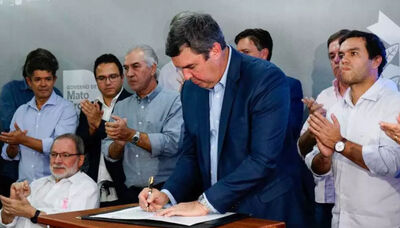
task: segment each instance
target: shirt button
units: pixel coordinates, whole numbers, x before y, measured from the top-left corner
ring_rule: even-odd
[[[141,106],[142,109],[144,109],[144,106]]]
[[[138,156],[140,155],[136,154],[136,158],[140,157]]]
[[[142,123],[143,122],[139,121],[138,124],[141,125]]]
[[[34,165],[32,165],[32,168],[34,168]]]
[[[140,175],[142,173],[138,172],[137,175]]]
[[[41,114],[42,113],[38,113],[39,117]]]

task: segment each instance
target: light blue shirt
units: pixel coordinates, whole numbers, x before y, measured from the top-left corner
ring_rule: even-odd
[[[218,139],[219,133],[220,117],[223,101],[226,83],[227,77],[227,72],[229,68],[231,52],[229,49],[229,58],[227,66],[221,79],[213,88],[209,90],[210,123],[210,151],[211,183],[212,185],[217,182],[218,160]]]
[[[126,178],[125,185],[128,187],[134,186],[139,187],[143,187],[147,186],[149,177],[154,176],[155,185],[164,182],[172,173],[179,155],[178,152],[178,144],[181,132],[181,127],[183,123],[181,102],[178,92],[164,89],[160,86],[157,86],[154,91],[142,98],[134,94],[117,103],[112,114],[122,118],[126,118],[128,127],[147,134],[151,145],[151,153],[144,149],[129,142],[125,145],[122,164]],[[102,143],[102,152],[107,160],[115,163],[116,160],[110,158],[108,151],[109,147],[114,140],[107,138]]]
[[[14,159],[9,158],[6,152],[8,144],[4,144],[2,151],[2,157],[7,160],[20,160],[19,167],[19,180],[27,180],[30,182],[41,177],[50,175],[49,162],[49,158],[50,148],[55,137],[67,133],[74,133],[76,129],[78,122],[77,114],[73,104],[59,96],[53,91],[47,102],[42,107],[39,111],[34,97],[27,103],[20,106],[15,113],[10,125],[10,131],[15,131],[14,123],[16,122],[22,131],[27,130],[27,136],[42,140],[42,144],[43,154],[21,144],[19,147],[19,151],[20,151]]]

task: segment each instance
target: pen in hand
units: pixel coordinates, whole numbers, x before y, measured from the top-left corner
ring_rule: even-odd
[[[149,189],[147,198],[149,198],[151,196],[152,192],[153,185],[154,181],[154,177],[152,176],[150,176],[148,182],[148,187]],[[147,204],[147,213],[149,209],[149,204]]]

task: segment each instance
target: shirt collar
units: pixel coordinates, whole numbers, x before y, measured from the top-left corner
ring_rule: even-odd
[[[138,101],[147,100],[148,102],[152,102],[150,101],[152,100],[159,94],[162,89],[162,87],[157,84],[157,86],[154,90],[144,97],[142,99],[140,96],[139,97],[135,91],[134,96]]]
[[[361,96],[358,101],[359,102],[362,100],[367,100],[376,101],[380,98],[382,89],[383,89],[384,85],[384,84],[381,78],[378,78],[378,80]],[[351,89],[348,89],[345,94],[344,97],[345,102],[350,105],[353,106],[353,104],[351,98]]]
[[[45,107],[47,105],[56,105],[57,103],[57,95],[54,91],[54,87],[52,93],[50,97],[45,103],[42,107]],[[28,105],[36,109],[37,109],[36,101],[35,99],[35,95],[28,103]]]
[[[219,82],[211,89],[209,89],[210,91],[215,89],[215,87],[222,86],[220,87],[225,88],[227,77],[227,76],[229,69],[231,59],[232,51],[230,46],[227,46],[229,51],[229,53],[228,62],[223,74]]]
[[[115,96],[114,97],[111,102],[110,106],[107,107],[113,107],[113,106],[116,102],[118,98],[122,92],[123,91],[123,87],[121,87],[121,89],[119,93]],[[103,105],[107,106],[104,101],[104,97],[101,95],[100,95],[95,99],[97,100],[103,104]]]
[[[338,98],[340,97],[341,99],[342,97],[341,93],[340,95],[339,86],[339,82],[336,78],[332,81],[332,85],[334,89],[335,96]]]
[[[76,172],[74,175],[73,175],[67,178],[62,178],[59,182],[59,183],[62,182],[71,182],[73,184],[78,184],[80,182],[79,178],[81,171]],[[52,175],[51,175],[47,177],[47,181],[49,182],[56,183],[56,180],[54,176]]]

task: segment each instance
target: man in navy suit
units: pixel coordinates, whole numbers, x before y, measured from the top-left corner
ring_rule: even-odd
[[[297,176],[297,180],[301,180],[301,182],[297,184],[298,191],[302,192],[307,198],[307,207],[309,218],[310,220],[314,203],[314,184],[312,175],[305,165],[302,158],[298,157],[297,141],[302,127],[303,109],[303,105],[302,101],[303,95],[301,83],[298,79],[286,76],[286,80],[290,89],[290,110],[289,117],[284,144],[284,149],[282,150],[283,158],[289,160],[286,164],[292,164],[286,167],[290,170],[291,175]],[[246,29],[235,36],[235,43],[239,52],[258,58],[270,61],[272,56],[273,44],[272,38],[269,32],[263,29],[258,28]]]
[[[145,188],[139,195],[140,206],[151,211],[156,211],[170,201],[174,206],[158,212],[159,215],[171,216],[175,215],[190,216],[198,216],[210,213],[223,213],[231,211],[250,214],[256,217],[284,221],[288,227],[305,227],[300,197],[294,189],[294,181],[282,163],[281,154],[289,113],[289,89],[283,72],[270,62],[243,55],[226,45],[221,29],[211,16],[206,14],[190,13],[171,24],[166,46],[166,54],[171,57],[174,64],[182,73],[186,81],[183,87],[181,96],[185,129],[181,156],[172,175],[165,184],[162,191],[153,190],[152,195],[147,194],[149,189]]]

